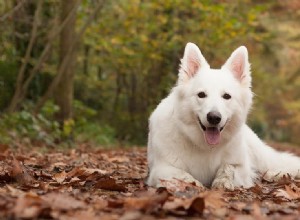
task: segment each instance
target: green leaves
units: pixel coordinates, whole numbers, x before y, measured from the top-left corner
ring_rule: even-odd
[[[250,39],[257,34],[253,32],[253,26],[260,11],[253,8],[250,2],[246,1],[232,3],[222,2],[215,3],[210,1],[183,1],[179,0],[155,1],[125,0],[117,0],[106,4],[98,19],[89,27],[83,40],[85,45],[90,46],[89,63],[99,68],[89,69],[89,79],[98,74],[101,68],[100,76],[107,76],[101,80],[91,82],[88,78],[77,76],[80,81],[94,90],[85,91],[85,96],[81,96],[83,101],[88,100],[94,103],[104,103],[99,110],[102,116],[101,121],[112,124],[115,128],[118,136],[139,143],[145,143],[147,130],[147,120],[149,113],[155,106],[168,92],[175,83],[179,64],[183,49],[186,43],[191,41],[197,43],[206,54],[210,55],[209,60],[212,65],[223,65],[223,57],[227,56],[232,48],[245,43],[245,39]],[[101,88],[97,91],[96,84]],[[95,92],[99,95],[94,96]]]

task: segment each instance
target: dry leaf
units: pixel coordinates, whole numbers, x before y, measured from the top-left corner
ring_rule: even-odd
[[[189,208],[189,210],[192,210],[200,214],[202,214],[204,210],[205,206],[205,199],[202,197],[198,197],[194,199],[191,204]]]
[[[106,176],[108,177],[104,177],[98,180],[96,184],[95,183],[94,188],[105,189],[105,190],[120,191],[126,191],[126,187],[125,184],[119,183],[114,179],[110,177]]]
[[[209,207],[215,209],[223,208],[226,204],[223,198],[223,195],[221,191],[205,191],[207,192],[203,192],[202,194],[204,198],[205,203],[205,207]]]
[[[87,205],[85,203],[74,198],[67,194],[60,193],[56,193],[52,192],[54,193],[50,193],[43,196],[41,198],[49,204],[50,204],[51,208],[55,210],[61,210],[65,211],[77,209],[82,208],[83,208]]]
[[[127,198],[125,198],[124,206],[128,209],[133,209],[146,211],[147,210],[153,210],[155,206],[156,207],[160,205],[163,205],[167,199],[169,195],[169,194],[166,190],[162,190],[164,191],[154,193],[154,194],[151,192],[145,192],[144,194],[140,194],[139,197]]]
[[[11,173],[10,175],[21,185],[31,186],[35,181],[33,177],[31,176],[30,175],[25,166],[23,165],[17,160],[13,157],[12,164]]]
[[[48,204],[43,201],[38,195],[32,193],[28,193],[21,196],[17,199],[16,204],[13,210],[13,214],[14,214],[16,218],[34,218],[38,217],[42,210],[48,207]]]
[[[60,172],[62,173],[58,173],[54,174],[52,178],[58,183],[61,183],[59,184],[63,183],[67,176],[67,173],[64,171]]]
[[[287,185],[285,185],[285,189],[279,189],[275,192],[275,196],[280,197],[282,197],[288,200],[292,200],[299,199],[300,197],[300,188],[299,188],[295,185],[294,185],[291,187]]]

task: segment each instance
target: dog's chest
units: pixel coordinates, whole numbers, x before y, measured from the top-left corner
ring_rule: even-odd
[[[221,159],[222,159],[219,153],[214,151],[215,150],[209,151],[200,151],[196,149],[194,149],[189,151],[189,150],[182,153],[182,159],[183,159],[187,169],[186,171],[206,186],[210,186],[212,182],[215,177],[217,170],[221,163]]]

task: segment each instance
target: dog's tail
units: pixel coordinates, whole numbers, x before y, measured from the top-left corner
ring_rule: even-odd
[[[266,178],[274,179],[279,178],[283,176],[288,174],[295,178],[300,178],[300,158],[290,153],[284,152],[280,152],[267,145],[262,141],[258,137],[248,126],[246,134],[247,132],[246,139],[247,137],[247,142],[250,146],[250,151],[253,162],[254,168],[255,169],[266,176]]]

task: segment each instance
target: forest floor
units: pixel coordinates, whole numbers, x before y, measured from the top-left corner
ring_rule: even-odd
[[[255,186],[249,189],[238,188],[233,191],[207,190],[179,181],[175,183],[165,182],[165,188],[154,189],[145,185],[144,180],[147,174],[146,148],[116,149],[92,149],[82,146],[77,149],[64,150],[60,152],[54,151],[42,152],[39,148],[10,150],[9,146],[0,145],[0,219],[82,219],[87,220],[100,219],[104,220],[119,219],[127,220],[148,219],[271,219],[299,219],[300,213],[300,181],[294,180],[287,176],[276,183],[266,180],[262,177]],[[273,144],[276,148],[292,150],[300,156],[300,148],[294,148],[279,144]]]

